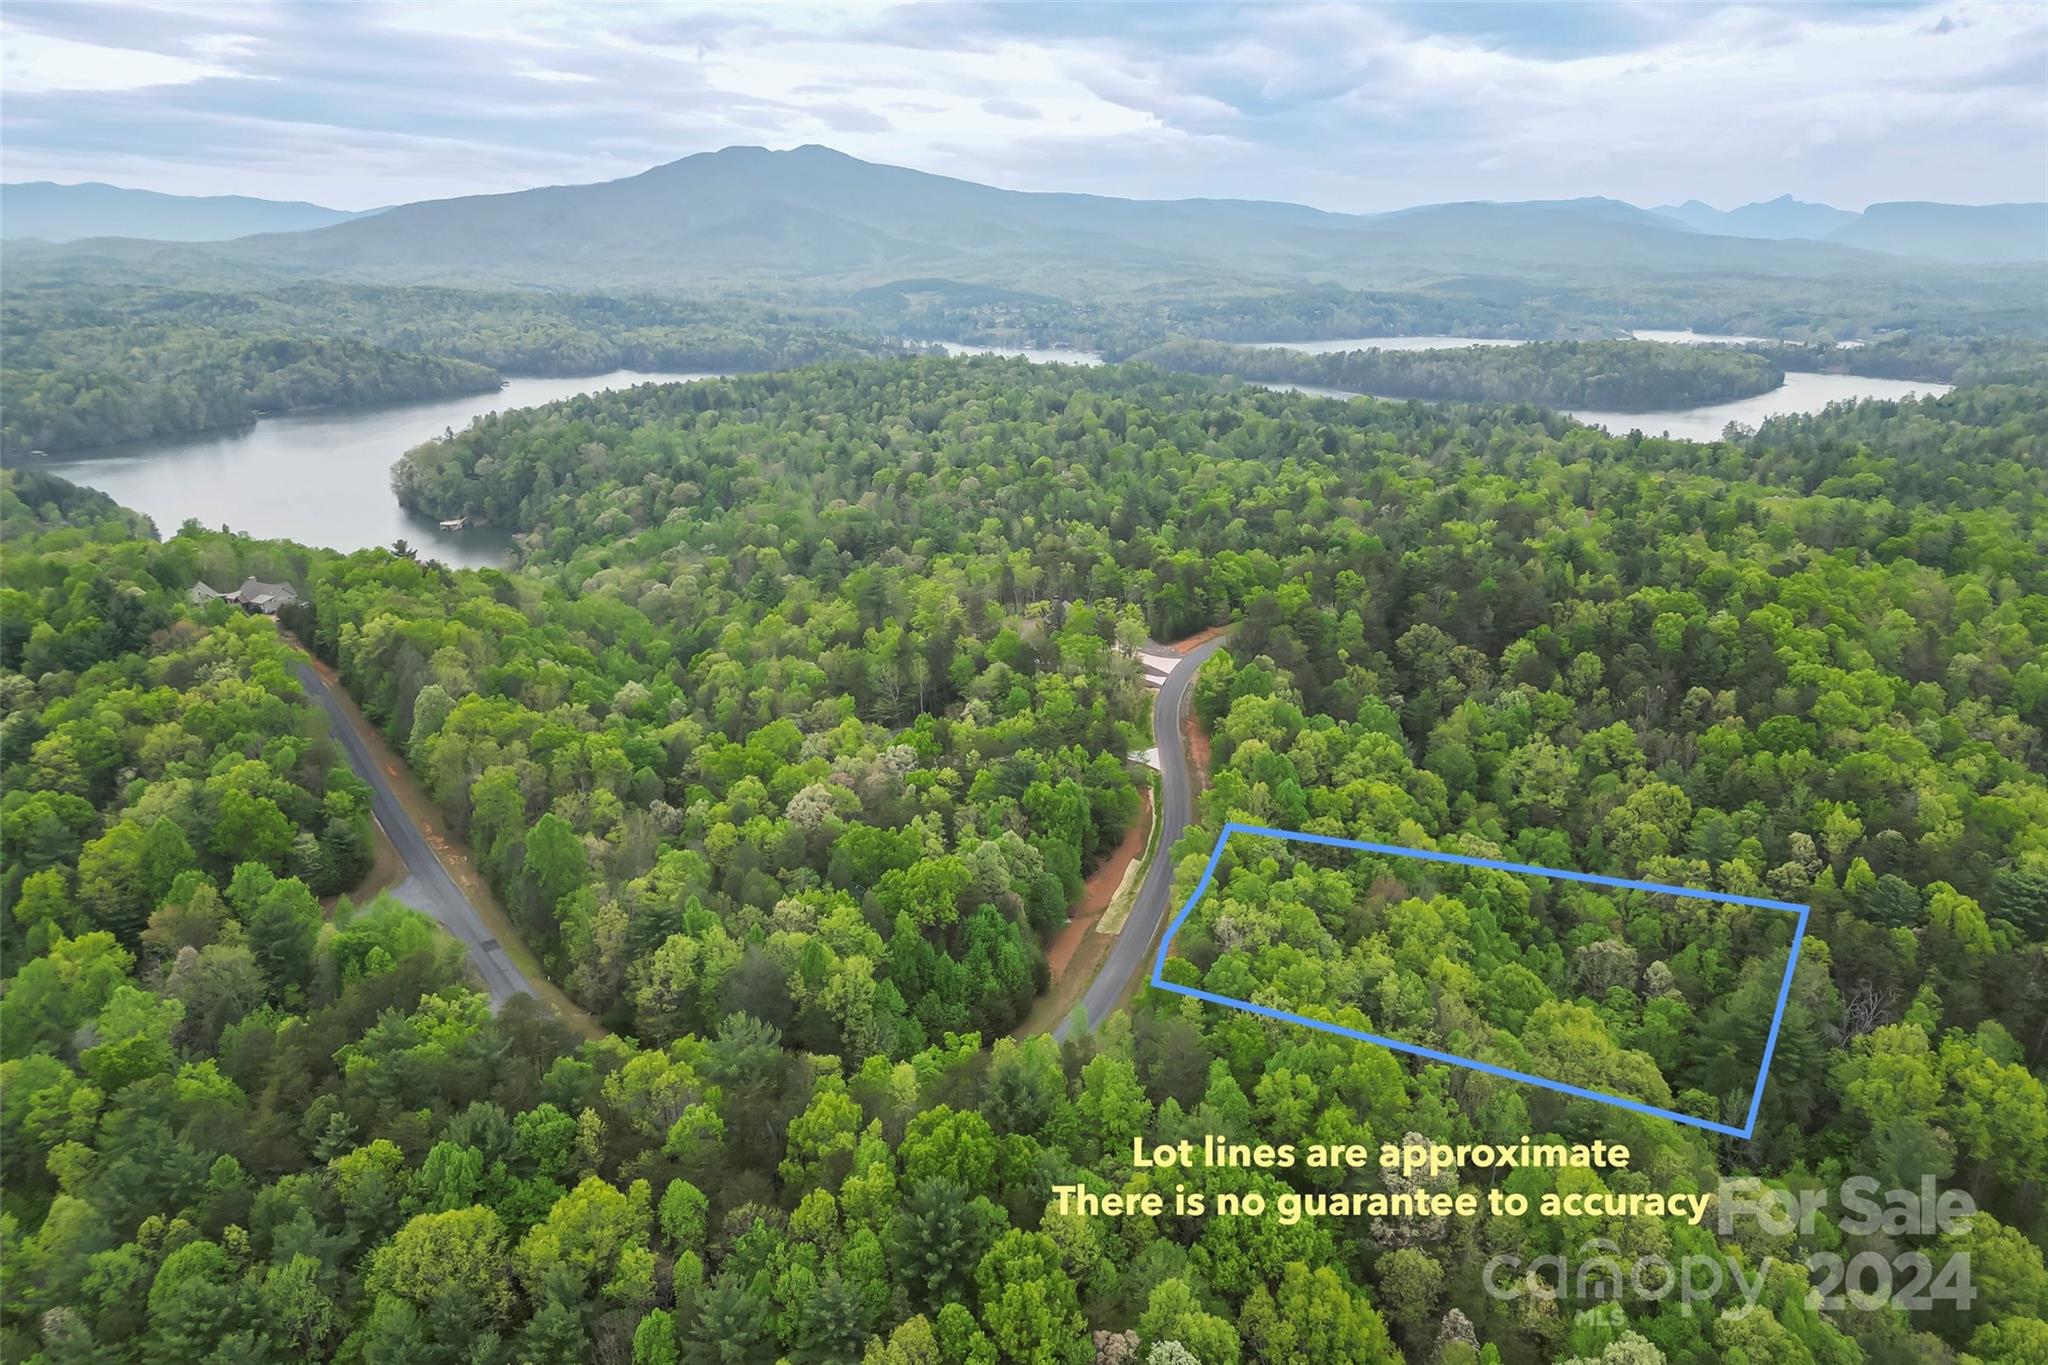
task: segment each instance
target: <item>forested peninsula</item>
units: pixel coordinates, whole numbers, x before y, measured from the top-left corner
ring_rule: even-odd
[[[242,425],[263,414],[488,392],[506,375],[584,375],[619,369],[763,371],[894,346],[833,329],[826,315],[717,301],[485,293],[456,289],[304,284],[268,291],[139,289],[115,291],[85,285],[48,283],[8,291],[0,303],[4,358],[0,373],[0,442],[7,453],[51,452]]]
[[[1278,347],[1250,347],[1179,338],[1140,352],[1137,359],[1169,369],[1283,384],[1304,384],[1393,398],[1539,403],[1543,405],[1641,411],[1703,406],[1765,393],[1783,383],[1783,370],[1766,356],[1720,348],[1631,341],[1537,342],[1514,346],[1473,346],[1439,350],[1372,349],[1314,354]]]
[[[323,407],[350,406],[496,390],[501,380],[495,370],[466,361],[395,351],[356,340],[224,335],[211,329],[152,329],[101,336],[59,365],[38,365],[35,342],[18,348],[10,339],[7,365],[0,372],[0,448],[13,457],[244,425],[263,415]]]

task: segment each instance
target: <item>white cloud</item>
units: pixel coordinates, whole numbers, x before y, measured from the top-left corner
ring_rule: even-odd
[[[1160,9],[1156,7],[576,6],[527,2],[120,10],[123,49],[97,40],[115,27],[84,7],[0,12],[6,79],[0,98],[10,177],[114,178],[155,188],[308,197],[349,206],[607,177],[732,143],[826,143],[859,156],[1015,187],[1159,196],[1236,194],[1368,211],[1439,199],[1611,195],[1643,203],[1695,196],[1726,204],[1788,192],[1855,206],[1877,198],[2048,199],[2048,11],[2038,7],[1807,8],[1681,6]]]
[[[87,42],[9,27],[0,54],[0,89],[12,96],[58,92],[117,92],[186,84],[211,78],[234,76],[236,69],[208,59]],[[233,55],[230,47],[215,47],[220,56]]]
[[[1509,177],[1513,193],[1609,193],[1642,201],[1696,195],[1736,202],[1789,190],[1856,201],[1915,196],[1963,198],[2039,197],[2048,192],[2048,88],[2020,101],[1971,84],[2028,51],[2044,62],[2044,14],[2039,9],[1970,9],[1938,35],[1921,12],[1860,12],[1804,17],[1737,9],[1715,14],[1668,41],[1626,52],[1547,60],[1436,35],[1373,51],[1376,72],[1342,101],[1355,114],[1420,122],[1440,115],[1458,120],[1449,147],[1459,159]],[[1949,167],[1938,186],[1882,183],[1902,168],[1894,157],[1939,147]]]

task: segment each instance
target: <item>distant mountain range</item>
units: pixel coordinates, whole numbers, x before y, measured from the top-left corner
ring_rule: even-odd
[[[1929,255],[1955,261],[1982,262],[2048,259],[2048,203],[2015,203],[1978,206],[1961,206],[1923,202],[1873,203],[1857,220],[1830,234],[1830,240],[1857,247],[1895,254]]]
[[[1829,242],[1896,255],[1917,256],[1962,263],[2028,262],[2048,259],[2048,203],[2018,203],[1970,206],[1917,202],[1873,203],[1860,214],[1785,196],[1723,212],[1696,200],[1651,211],[1702,233],[1774,240],[1803,239]]]
[[[1858,220],[1858,214],[1826,205],[1804,202],[1785,194],[1773,200],[1748,204],[1729,211],[1718,210],[1696,199],[1674,207],[1659,207],[1651,212],[1676,220],[1699,232],[1764,239],[1827,239],[1832,232]]]
[[[99,239],[53,248],[12,245],[15,256],[71,273],[136,278],[330,279],[562,287],[666,287],[745,282],[864,287],[923,276],[1070,296],[1097,287],[1239,279],[1403,288],[1461,278],[1602,280],[1656,274],[1791,278],[1897,276],[1926,268],[1870,252],[1973,263],[2048,260],[2048,205],[1994,206],[1880,205],[1861,216],[1786,199],[1722,214],[1698,203],[1651,211],[1609,199],[1438,204],[1376,215],[1346,215],[1286,203],[1206,199],[1163,201],[1013,191],[856,159],[821,146],[783,151],[741,146],[688,157],[617,181],[405,204],[369,215],[344,215],[312,206],[148,195],[154,218],[106,187],[5,186],[0,206],[7,236],[25,235],[39,221],[63,239],[100,228],[158,241]],[[207,244],[165,245],[174,224],[183,242],[208,212],[222,237],[252,230],[260,212],[312,218],[291,229]],[[71,190],[72,212],[56,212]]]
[[[286,202],[239,196],[194,197],[123,188],[99,183],[70,184],[28,182],[0,185],[0,236],[61,243],[85,238],[115,236],[164,241],[220,241],[261,233],[292,232],[324,227],[365,215],[299,202]]]

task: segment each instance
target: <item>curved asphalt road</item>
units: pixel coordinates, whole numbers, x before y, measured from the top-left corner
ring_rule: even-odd
[[[365,740],[338,699],[315,669],[302,661],[294,668],[305,690],[328,713],[334,738],[345,752],[351,767],[371,788],[373,814],[402,857],[409,875],[392,893],[400,901],[431,916],[467,948],[468,959],[480,975],[495,1009],[517,994],[534,994],[530,984],[505,953],[405,812]]]
[[[1221,635],[1193,649],[1168,675],[1154,701],[1153,732],[1159,755],[1161,828],[1158,843],[1129,915],[1097,975],[1083,994],[1081,1004],[1091,1032],[1112,1012],[1128,986],[1151,959],[1156,938],[1169,908],[1174,873],[1172,849],[1194,817],[1194,782],[1182,729],[1191,684],[1200,666],[1227,642]],[[1054,1038],[1063,1041],[1073,1028],[1074,1016],[1071,1012],[1052,1029]]]

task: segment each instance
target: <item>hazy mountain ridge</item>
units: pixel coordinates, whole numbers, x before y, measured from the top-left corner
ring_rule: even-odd
[[[257,234],[311,230],[362,217],[379,211],[350,212],[299,201],[279,201],[243,196],[187,196],[120,187],[96,182],[65,184],[42,181],[0,184],[0,237],[63,243],[95,237],[128,237],[159,241],[199,242],[228,240]]]
[[[1651,212],[1682,223],[1696,231],[1725,235],[1772,239],[1804,238],[1820,240],[1857,219],[1857,214],[1825,204],[1800,201],[1787,194],[1769,201],[1756,202],[1723,212],[1695,198],[1681,205],[1654,208]]]
[[[51,248],[14,246],[15,258],[61,274],[116,269],[167,282],[221,271],[246,279],[308,278],[387,283],[453,283],[552,288],[662,288],[774,284],[862,289],[913,276],[1060,295],[1215,280],[1407,288],[1462,274],[1506,275],[1531,281],[1640,279],[1644,274],[1757,278],[1877,276],[1922,278],[1932,265],[1882,252],[1920,251],[1950,239],[1957,263],[2048,260],[2048,249],[2009,256],[2011,240],[2024,237],[2024,214],[1983,224],[1978,210],[1951,206],[1850,222],[1863,239],[1702,230],[1672,215],[1608,199],[1433,204],[1376,215],[1340,214],[1289,203],[1224,199],[1134,200],[1087,194],[1021,192],[857,159],[821,146],[784,151],[740,146],[691,156],[618,180],[412,203],[322,226],[197,245],[104,239]],[[1841,211],[1784,200],[1722,216],[1748,225],[1795,210],[1813,224]]]
[[[1650,211],[1699,232],[1768,240],[1801,239],[1823,241],[1889,254],[1974,264],[2048,261],[2048,203],[1958,205],[1911,201],[1873,203],[1858,213],[1784,196],[1722,212],[1696,199]]]
[[[1974,206],[1961,206],[1922,202],[1894,202],[1873,204],[1854,222],[1831,234],[1830,240],[1857,247],[1897,254],[1939,255],[1943,259],[1967,262],[1989,262],[2048,259],[2048,203],[2015,203]]]

